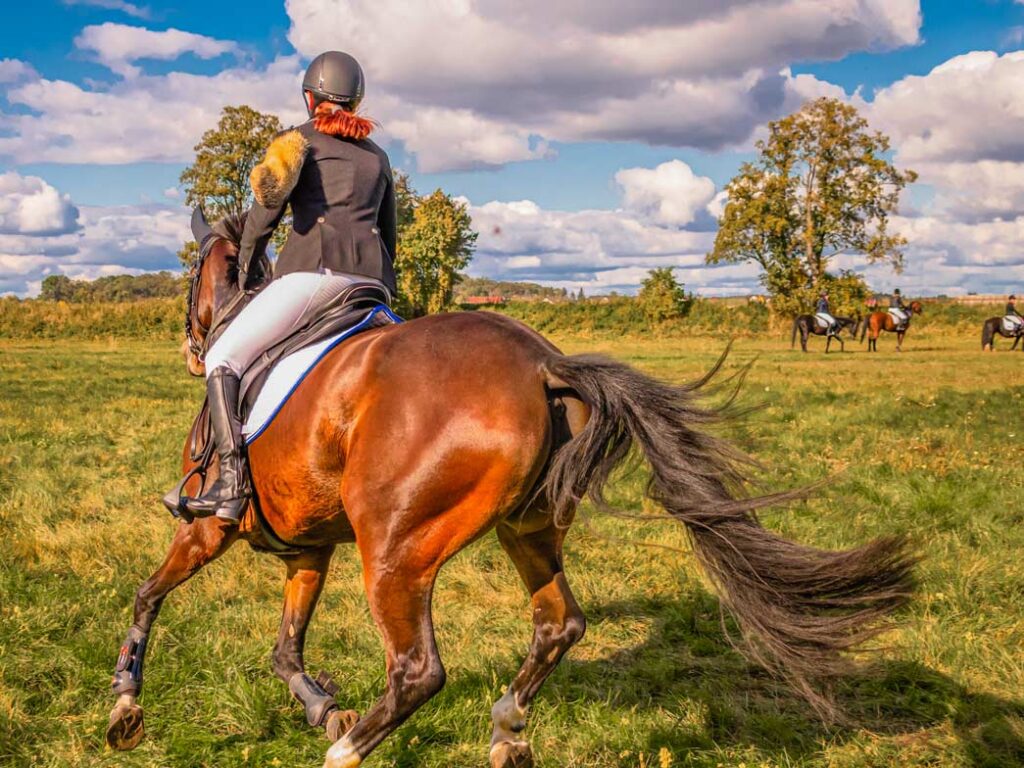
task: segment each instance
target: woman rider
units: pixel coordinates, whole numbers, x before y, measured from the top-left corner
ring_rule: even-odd
[[[1005,313],[1006,316],[1012,316],[1020,318],[1021,316],[1017,310],[1015,306],[1016,298],[1014,294],[1009,295]]]
[[[195,516],[211,515],[238,523],[251,497],[238,404],[240,376],[263,351],[301,327],[355,282],[375,281],[395,293],[396,206],[392,174],[387,154],[367,138],[375,123],[355,113],[364,94],[364,74],[353,56],[332,50],[315,58],[304,75],[303,92],[310,121],[277,136],[250,177],[256,201],[247,215],[238,258],[238,285],[245,290],[249,265],[262,255],[289,202],[294,216],[290,233],[276,264],[275,279],[249,303],[212,346],[205,359],[210,420],[220,463],[219,477],[202,497],[186,499],[185,505]]]
[[[826,332],[833,333],[837,322],[831,313],[828,293],[823,291],[820,295],[816,307],[816,313],[826,321]]]

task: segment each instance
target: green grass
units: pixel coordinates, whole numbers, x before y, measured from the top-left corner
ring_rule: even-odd
[[[858,719],[855,725],[825,729],[801,701],[733,652],[719,624],[717,603],[687,555],[623,542],[623,538],[686,547],[684,531],[671,522],[636,523],[584,513],[566,543],[568,576],[589,619],[588,633],[548,682],[532,710],[527,732],[541,766],[828,766],[1007,766],[1024,764],[1024,523],[1021,453],[1022,353],[980,354],[975,333],[913,329],[902,356],[894,355],[891,335],[880,342],[883,352],[822,356],[817,338],[806,357],[775,337],[740,339],[728,367],[757,359],[743,399],[766,406],[731,433],[769,466],[762,479],[773,489],[831,477],[815,499],[764,515],[765,524],[822,547],[846,547],[883,533],[908,532],[922,553],[922,592],[884,642],[871,674],[842,684],[838,695]],[[134,590],[160,562],[176,526],[156,500],[176,478],[181,444],[202,391],[185,375],[175,341],[0,341],[0,766],[320,766],[327,746],[268,668],[280,610],[283,569],[276,560],[239,545],[169,598],[152,637],[146,672],[147,739],[133,754],[110,753],[103,745],[111,667],[131,616]],[[367,766],[485,766],[491,705],[514,675],[530,637],[529,608],[517,576],[491,536],[459,555],[442,573],[435,601],[440,648],[449,673],[448,687],[380,747]],[[336,675],[345,705],[365,711],[383,685],[383,655],[365,603],[355,550],[341,548],[310,633],[307,662]],[[598,340],[555,338],[567,352],[604,351],[671,380],[692,379],[714,361],[723,343],[710,338]],[[641,476],[620,481],[612,493],[621,504],[639,511]]]

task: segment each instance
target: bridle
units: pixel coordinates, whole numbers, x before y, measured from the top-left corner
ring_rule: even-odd
[[[201,249],[199,257],[193,266],[186,298],[185,333],[189,352],[202,364],[204,360],[207,349],[206,341],[209,337],[210,329],[198,320],[198,309],[196,305],[203,268],[207,254],[213,247]],[[203,338],[197,337],[196,331],[197,326]],[[196,319],[193,323],[193,313],[195,313]]]

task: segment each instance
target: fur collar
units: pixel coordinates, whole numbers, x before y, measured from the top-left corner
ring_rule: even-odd
[[[262,162],[254,167],[250,175],[250,182],[256,201],[266,208],[275,209],[282,205],[296,185],[308,150],[308,142],[298,131],[289,130],[276,137],[271,143]]]
[[[378,124],[371,119],[340,108],[328,102],[324,102],[318,105],[313,120],[315,129],[319,132],[329,135],[360,140],[366,139]]]

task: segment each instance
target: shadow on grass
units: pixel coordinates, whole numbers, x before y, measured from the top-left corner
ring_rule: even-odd
[[[783,764],[821,757],[823,743],[840,747],[855,740],[871,740],[873,750],[917,757],[924,764],[948,764],[953,749],[960,764],[988,768],[1024,764],[1024,702],[971,692],[951,678],[913,661],[882,661],[836,686],[836,699],[849,718],[848,724],[826,727],[802,698],[757,667],[748,664],[730,645],[719,622],[717,601],[705,593],[690,600],[655,597],[613,602],[588,609],[590,627],[627,618],[649,621],[649,632],[644,643],[602,658],[580,661],[570,655],[540,693],[540,700],[568,714],[579,701],[601,702],[624,711],[652,708],[681,713],[677,726],[651,729],[644,744],[624,743],[624,748],[645,748],[654,755],[663,746],[678,756],[694,750],[713,750],[728,747],[753,748],[773,755]],[[956,744],[937,730],[947,724],[956,735]]]

